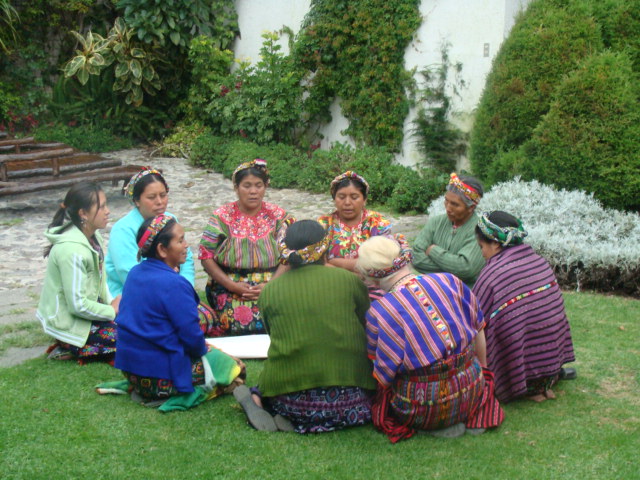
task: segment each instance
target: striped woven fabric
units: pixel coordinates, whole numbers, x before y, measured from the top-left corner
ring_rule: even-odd
[[[478,331],[484,327],[484,321],[476,300],[470,289],[456,277],[450,274],[433,274],[418,276],[400,288],[387,294],[381,299],[374,301],[367,314],[368,355],[374,360],[374,376],[383,386],[390,386],[397,376],[431,365],[438,361],[463,352],[473,341]]]
[[[269,270],[279,265],[279,252],[276,239],[279,233],[283,235],[283,230],[294,221],[284,210],[276,205],[263,202],[261,211],[254,216],[250,217],[242,213],[238,207],[237,202],[232,202],[215,210],[209,220],[202,237],[199,247],[199,259],[213,258],[218,264],[231,270]]]
[[[505,248],[487,261],[473,289],[486,316],[495,313],[485,327],[488,366],[495,376],[495,394],[500,401],[506,402],[526,394],[527,382],[557,375],[562,365],[575,360],[569,324],[565,311],[562,296],[554,275],[546,260],[536,254],[528,244]]]

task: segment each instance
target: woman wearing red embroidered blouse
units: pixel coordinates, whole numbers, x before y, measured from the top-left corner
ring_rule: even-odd
[[[216,336],[265,333],[264,325],[257,306],[258,297],[264,285],[272,278],[279,266],[278,236],[284,237],[287,226],[295,220],[279,206],[263,201],[269,179],[266,161],[257,159],[238,166],[231,177],[238,200],[224,205],[214,211],[203,234],[199,248],[199,259],[210,278],[206,288],[207,299],[218,316],[214,330]]]
[[[391,223],[378,212],[370,211],[365,208],[370,186],[363,177],[352,171],[347,171],[334,179],[331,183],[330,191],[336,207],[335,211],[331,214],[319,217],[318,221],[327,231],[330,238],[330,243],[326,262],[331,265],[354,271],[360,245],[369,238],[374,236],[391,234]]]

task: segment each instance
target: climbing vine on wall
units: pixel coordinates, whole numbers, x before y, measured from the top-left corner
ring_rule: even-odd
[[[384,0],[313,0],[302,29],[296,41],[293,53],[301,67],[306,70],[309,95],[306,100],[305,109],[310,114],[310,121],[329,121],[329,108],[333,98],[339,97],[343,113],[351,123],[344,133],[353,137],[357,143],[384,146],[393,151],[399,151],[403,136],[403,123],[411,105],[406,93],[412,84],[412,74],[404,69],[404,54],[407,46],[421,22],[419,10],[420,0],[398,0],[391,2]]]

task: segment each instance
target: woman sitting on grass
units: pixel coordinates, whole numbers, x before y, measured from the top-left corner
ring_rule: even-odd
[[[371,365],[366,356],[366,338],[364,326],[364,316],[369,304],[367,289],[357,276],[340,268],[329,268],[324,265],[329,238],[320,224],[311,220],[302,220],[288,227],[281,258],[290,265],[291,269],[265,286],[258,302],[272,343],[254,395],[244,386],[238,387],[234,394],[245,410],[250,424],[260,430],[294,430],[299,433],[319,433],[363,424],[370,421],[370,391],[376,387],[371,374]]]
[[[169,199],[169,188],[166,181],[161,172],[153,168],[145,167],[131,178],[126,188],[126,193],[133,207],[128,214],[116,222],[110,232],[108,249],[105,262],[108,286],[112,295],[120,295],[129,272],[139,261],[137,257],[138,249],[136,242],[136,234],[144,221],[161,214],[174,216],[166,211]],[[214,321],[215,313],[207,306],[199,302],[198,309],[201,331],[210,336],[210,330]],[[191,285],[195,285],[195,271],[191,250],[187,250],[187,259],[179,268],[179,272]]]
[[[486,335],[488,366],[496,375],[496,395],[503,403],[525,396],[537,402],[556,397],[551,388],[561,376],[575,378],[575,369],[561,369],[564,364],[575,360],[569,325],[561,293],[554,274],[547,262],[523,241],[527,233],[518,219],[506,212],[494,211],[482,215],[476,228],[476,236],[486,263],[474,287],[474,291],[487,320]]]
[[[365,240],[373,236],[390,234],[392,227],[390,221],[386,219],[379,213],[365,209],[370,187],[363,177],[352,171],[348,171],[336,177],[331,183],[330,192],[335,204],[336,209],[333,213],[319,217],[318,222],[327,230],[329,239],[329,246],[327,254],[327,263],[354,272],[359,247]]]
[[[372,409],[374,425],[395,442],[413,435],[417,429],[430,431],[434,436],[455,437],[466,433],[483,433],[485,428],[499,426],[503,419],[503,412],[493,396],[492,375],[485,367],[484,319],[475,298],[468,287],[458,278],[450,274],[414,275],[408,266],[411,262],[411,250],[401,250],[400,244],[387,237],[375,237],[366,241],[360,248],[357,269],[387,292],[383,297],[373,302],[367,314],[368,353],[374,364],[374,376],[378,382],[378,392]]]
[[[287,226],[295,220],[279,206],[263,201],[269,182],[269,176],[266,160],[256,159],[238,166],[232,175],[232,183],[238,199],[215,209],[202,236],[199,248],[199,256],[204,269],[210,277],[206,287],[207,300],[217,315],[216,323],[211,336],[261,334],[265,332],[263,320],[257,305],[260,293],[269,280],[280,270],[277,238],[283,236]]]
[[[119,346],[114,365],[123,371],[133,390],[145,401],[166,399],[175,396],[193,394],[195,384],[210,393],[205,394],[199,389],[195,393],[196,403],[216,395],[217,391],[211,389],[212,381],[207,382],[207,372],[213,370],[217,385],[228,385],[241,373],[241,367],[235,360],[219,351],[208,352],[208,348],[198,322],[198,296],[189,281],[177,273],[180,266],[186,261],[188,248],[183,227],[170,215],[160,215],[146,220],[139,229],[136,239],[140,250],[139,255],[147,259],[131,269],[125,282],[118,324]]]
[[[105,194],[99,185],[91,182],[82,182],[71,187],[55,215],[45,235],[52,245],[45,250],[45,255],[48,259],[46,275],[36,315],[42,324],[45,332],[56,339],[56,343],[48,349],[49,358],[59,360],[77,359],[81,362],[88,360],[112,361],[116,348],[116,329],[113,321],[118,311],[120,297],[111,300],[107,287],[103,268],[104,250],[103,242],[98,230],[106,227],[109,215]]]
[[[458,277],[471,288],[485,263],[475,239],[474,230],[478,217],[475,210],[483,195],[484,190],[481,183],[476,178],[464,176],[458,177],[456,173],[452,173],[445,195],[444,202],[446,214],[442,215],[431,216],[413,244],[414,257],[412,266],[420,273],[437,273],[441,272],[450,273]]]

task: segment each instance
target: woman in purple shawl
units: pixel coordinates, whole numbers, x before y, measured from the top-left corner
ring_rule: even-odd
[[[562,365],[575,360],[569,325],[560,289],[552,270],[544,258],[535,253],[531,246],[522,242],[527,233],[519,220],[506,212],[494,211],[482,215],[476,228],[476,236],[486,262],[473,289],[485,317],[488,368],[495,373],[495,396],[503,403],[524,396],[538,402],[555,397],[551,388],[565,371]]]

